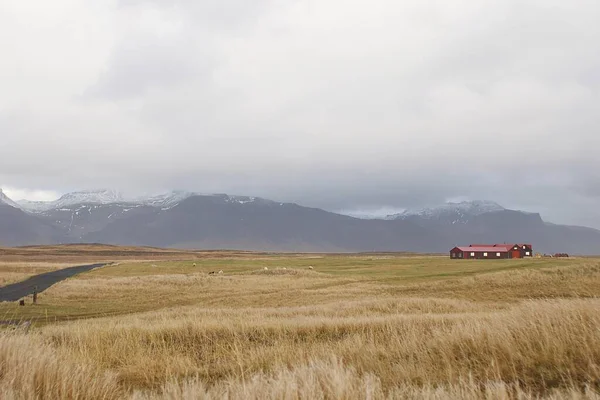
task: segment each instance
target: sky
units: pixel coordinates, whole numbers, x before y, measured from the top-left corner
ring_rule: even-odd
[[[37,1],[1,0],[0,9],[0,187],[14,199],[46,200],[77,189],[112,188],[132,192],[161,192],[172,189],[257,196],[349,213],[364,214],[435,205],[457,198],[493,200],[507,207],[539,212],[547,221],[600,227],[600,92],[600,3],[596,0],[452,0],[371,0],[169,0],[73,0]]]

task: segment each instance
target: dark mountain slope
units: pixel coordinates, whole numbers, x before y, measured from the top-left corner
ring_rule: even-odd
[[[534,251],[546,253],[600,254],[600,231],[588,228],[548,224],[537,214],[506,209],[491,201],[449,203],[440,207],[405,212],[384,220],[364,220],[290,203],[279,203],[258,198],[222,195],[200,195],[184,192],[179,192],[138,200],[125,200],[113,191],[81,191],[52,202],[22,202],[17,204],[0,192],[0,246],[87,242],[111,244],[208,249],[224,248],[246,250],[291,251],[383,251],[446,252],[456,245],[479,243],[527,242],[533,244]]]
[[[430,232],[410,222],[402,221],[363,220],[288,203],[278,203],[260,199],[252,201],[229,201],[227,196],[195,196],[187,199],[174,208],[151,215],[135,216],[114,221],[101,232],[91,233],[83,238],[88,241],[137,245],[235,248],[263,250],[284,250],[339,251],[343,250],[368,251],[402,250],[425,251],[432,236]]]
[[[573,227],[549,224],[544,222],[539,214],[510,210],[503,210],[474,215],[459,223],[450,223],[446,220],[439,220],[415,216],[405,219],[444,236],[443,247],[448,249],[457,245],[468,245],[474,243],[532,243],[535,252],[548,253],[564,252],[576,254],[600,254],[600,231],[589,228]]]
[[[59,228],[48,223],[34,216],[28,214],[17,208],[8,205],[4,203],[0,203],[0,245],[5,246],[13,246],[33,244],[49,244],[60,243],[65,240],[64,232]]]
[[[128,218],[133,216],[149,214],[158,214],[161,209],[153,207],[128,203],[100,204],[93,204],[85,203],[37,212],[33,215],[41,219],[62,229],[65,233],[68,241],[74,242],[78,242],[84,239],[85,235],[91,232],[96,232],[101,231],[114,221],[123,218]]]

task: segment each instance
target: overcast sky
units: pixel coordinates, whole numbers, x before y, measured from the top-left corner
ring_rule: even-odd
[[[157,192],[173,189],[261,196],[334,210],[365,211],[434,205],[453,199],[492,199],[505,206],[540,212],[546,220],[600,227],[600,8],[599,0],[436,0],[343,0],[104,0],[66,0],[44,1],[1,0],[0,9],[0,186],[14,198],[48,199],[70,190],[109,187],[132,192]]]

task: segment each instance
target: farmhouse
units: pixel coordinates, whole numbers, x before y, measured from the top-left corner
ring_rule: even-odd
[[[506,259],[532,257],[533,255],[532,244],[472,244],[467,247],[456,247],[450,250],[450,258],[455,259]]]

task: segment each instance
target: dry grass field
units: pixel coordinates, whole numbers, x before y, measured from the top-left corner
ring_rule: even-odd
[[[0,335],[0,397],[8,399],[238,399],[538,399],[600,399],[600,259],[590,258],[478,261],[450,260],[446,257],[390,254],[321,255],[317,254],[267,254],[228,252],[174,252],[155,249],[92,248],[46,249],[52,264],[111,260],[115,263],[57,284],[41,294],[36,305],[0,304],[4,321],[32,320],[31,328],[8,325]],[[42,262],[43,247],[17,254],[0,252],[0,277]]]
[[[4,262],[0,261],[0,286],[22,281],[32,276],[68,267],[74,265],[69,263],[34,262]]]

